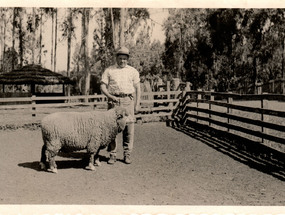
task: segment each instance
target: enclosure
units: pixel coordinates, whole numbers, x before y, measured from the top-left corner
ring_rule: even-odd
[[[285,198],[283,190],[285,178],[284,168],[277,163],[260,156],[259,151],[260,145],[252,144],[252,142],[240,142],[246,145],[256,147],[254,151],[246,151],[250,148],[238,147],[230,138],[226,139],[221,138],[222,134],[216,130],[202,129],[197,124],[190,124],[190,119],[185,123],[175,121],[175,114],[186,110],[182,104],[196,107],[193,112],[202,111],[197,114],[199,123],[203,118],[203,105],[202,100],[187,101],[187,92],[164,92],[157,92],[161,97],[153,99],[153,94],[145,101],[146,107],[137,117],[137,122],[135,126],[135,138],[134,151],[132,155],[133,162],[130,166],[123,163],[123,155],[120,134],[119,138],[118,161],[114,166],[107,164],[108,154],[105,150],[100,151],[101,166],[94,172],[83,170],[86,163],[85,151],[69,153],[61,153],[56,159],[58,166],[59,174],[53,174],[38,170],[42,141],[39,121],[42,117],[52,112],[63,111],[84,111],[98,109],[106,102],[104,96],[100,95],[93,96],[96,100],[84,96],[78,97],[65,97],[71,103],[57,104],[35,105],[31,104],[12,109],[13,105],[1,106],[1,131],[0,135],[2,149],[0,153],[0,160],[1,204],[67,204],[108,205],[216,205],[220,206],[233,205],[283,206]],[[189,112],[186,117],[195,116]],[[234,139],[238,142],[246,139]],[[155,107],[154,103],[161,104]],[[213,116],[214,112],[210,112],[214,121]],[[206,112],[206,117],[210,113]],[[200,92],[191,92],[195,94]]]

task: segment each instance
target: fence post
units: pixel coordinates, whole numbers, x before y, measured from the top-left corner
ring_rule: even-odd
[[[32,117],[36,117],[36,99],[35,101],[36,96],[34,95],[33,94],[31,98],[32,102]]]
[[[98,102],[98,98],[95,98],[93,102],[93,109],[96,109],[97,105],[96,106],[96,102]],[[97,93],[94,93],[95,96],[97,96]]]
[[[202,94],[198,92],[201,92],[202,90],[203,89],[198,89],[197,100],[197,108],[199,108],[199,100],[203,99],[202,98]],[[199,112],[197,109],[197,116],[199,116]],[[197,124],[199,120],[198,121],[198,117],[196,120]]]
[[[233,100],[232,96],[229,95],[232,94],[232,92],[228,92],[229,96],[228,96],[227,100],[227,104],[232,104],[233,102]],[[231,114],[232,113],[232,109],[228,107],[227,108],[227,114]],[[230,119],[228,116],[227,120],[228,126],[231,122]],[[227,131],[230,132],[229,126],[228,128],[227,126]]]
[[[167,95],[167,99],[171,98],[170,97],[170,81],[167,81],[166,90],[168,94]]]
[[[270,80],[269,83],[269,93],[274,93],[274,80]]]
[[[262,94],[262,84],[261,83],[257,83],[257,94],[260,94],[258,95]]]
[[[167,87],[166,85],[167,90],[166,88],[167,92],[167,98],[165,99],[171,99],[171,92],[170,85],[170,81],[167,81]],[[171,108],[173,107],[173,103],[169,102],[168,106]]]
[[[212,95],[212,91],[213,93],[214,91],[212,88],[210,91],[210,95],[209,108],[210,112],[212,110],[212,106],[211,101],[214,101],[214,95]],[[211,118],[211,114],[209,112],[209,119],[212,119]],[[211,124],[210,120],[209,121],[209,126],[211,126]]]
[[[183,96],[185,96],[186,93],[190,91],[191,91],[191,83],[190,82],[186,82],[186,84],[185,88],[183,92]]]
[[[268,109],[268,100],[264,97],[262,97],[261,100],[261,108],[264,109]],[[268,121],[268,116],[266,116],[262,111],[261,116],[261,121],[263,122]],[[268,129],[263,127],[262,125],[261,128],[261,132],[266,134],[268,133]],[[262,139],[262,143],[267,143],[268,145],[268,140],[263,138]],[[268,93],[262,93],[265,95]]]

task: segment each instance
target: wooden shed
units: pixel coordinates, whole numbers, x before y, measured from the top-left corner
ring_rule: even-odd
[[[27,96],[33,95],[40,96],[65,96],[65,85],[72,84],[76,83],[70,79],[70,78],[42,67],[39,65],[28,65],[18,69],[14,70],[10,72],[0,74],[0,83],[2,86],[2,95],[5,95],[5,97],[11,97],[7,95],[10,94],[20,94],[27,94]],[[20,88],[19,92],[16,91]],[[12,96],[13,97],[17,96]]]

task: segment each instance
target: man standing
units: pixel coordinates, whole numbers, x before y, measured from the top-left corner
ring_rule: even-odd
[[[111,66],[106,69],[102,75],[101,84],[101,90],[108,98],[108,109],[112,108],[116,105],[122,106],[127,109],[134,119],[134,112],[138,111],[140,107],[140,99],[141,95],[140,88],[140,81],[139,72],[134,68],[128,65],[129,55],[129,51],[126,47],[122,47],[117,50],[116,55],[116,64]],[[127,125],[123,132],[123,138],[124,160],[125,164],[130,164],[131,160],[130,156],[133,148],[134,136],[134,122]],[[117,141],[115,141],[109,145],[110,157],[107,164],[114,164],[116,161],[116,157]]]

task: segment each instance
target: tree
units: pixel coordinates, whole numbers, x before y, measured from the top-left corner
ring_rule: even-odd
[[[25,10],[24,8],[20,8],[18,9],[19,17],[19,51],[20,63],[20,67],[24,66],[23,65],[24,59],[24,39],[25,33],[23,29],[22,13],[23,15]]]
[[[7,28],[9,21],[10,17],[9,8],[1,8],[1,43],[2,51],[1,49],[2,56],[2,60],[1,58],[2,64],[2,71],[4,71],[5,73],[4,64],[6,49],[6,36]]]
[[[16,22],[17,12],[17,8],[13,8],[13,17],[12,26],[13,24],[12,31],[12,50],[15,50],[15,34]],[[14,70],[14,66],[15,56],[13,55],[12,63],[11,64],[12,70]]]
[[[205,30],[206,28],[206,20],[207,10],[203,9],[169,9],[169,16],[164,25],[165,32],[166,36],[165,47],[165,53],[163,57],[163,62],[165,66],[166,70],[168,70],[173,77],[193,82],[193,79],[199,80],[195,76],[199,75],[195,69],[195,68],[200,69],[199,65],[201,64],[201,58],[198,57],[200,53],[198,49],[200,44],[204,43],[210,47],[209,40],[209,36]],[[190,56],[196,56],[194,58]]]
[[[90,84],[90,75],[91,77],[89,65],[88,50],[88,43],[89,25],[89,21],[90,9],[88,8],[83,8],[82,13],[82,23],[81,42],[81,48],[82,54],[84,61],[84,68],[85,74],[84,72],[85,82],[85,86],[83,92],[84,95],[88,95],[89,94]]]
[[[75,26],[73,22],[74,15],[77,20],[77,18],[76,14],[80,13],[79,12],[79,9],[76,9],[71,8],[67,9],[67,15],[65,19],[61,25],[62,37],[65,41],[66,38],[67,44],[67,76],[70,77],[71,75],[71,53],[72,39],[76,38],[75,37]],[[67,90],[67,94],[70,95],[70,88],[68,85]]]
[[[54,54],[53,63],[53,70],[55,73],[56,69],[56,65],[57,49],[57,34],[58,18],[58,10],[56,7],[54,11],[55,13],[55,24],[54,29],[55,27],[54,34],[54,52],[53,56]]]

